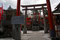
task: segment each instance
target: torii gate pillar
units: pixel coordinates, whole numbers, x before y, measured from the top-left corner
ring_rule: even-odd
[[[52,38],[52,40],[56,40],[54,38],[56,37],[55,30],[53,23],[53,15],[51,11],[50,0],[46,0],[47,4],[48,13],[49,23],[50,28],[49,26],[50,30],[50,35]]]
[[[17,0],[17,7],[16,16],[20,16],[20,0]]]
[[[21,40],[21,30],[20,32],[21,25],[19,24],[13,24],[13,38],[16,40]],[[20,16],[20,0],[17,0],[17,5],[16,16]]]

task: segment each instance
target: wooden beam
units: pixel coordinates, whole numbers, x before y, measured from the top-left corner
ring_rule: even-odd
[[[44,3],[46,4],[41,4],[29,5],[20,5],[23,7],[33,7],[36,6],[34,7],[39,6],[46,6],[48,4]]]
[[[35,8],[31,8],[29,9],[22,9],[23,11],[26,10],[42,10],[42,8],[37,8],[33,9]],[[43,9],[47,9],[45,6]]]

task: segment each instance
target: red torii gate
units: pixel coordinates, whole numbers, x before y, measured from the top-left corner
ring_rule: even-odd
[[[49,19],[50,31],[50,36],[52,37],[56,37],[55,30],[53,23],[53,15],[51,11],[50,0],[46,0],[47,4],[48,14]],[[18,16],[20,13],[19,14],[20,10],[20,0],[17,0],[17,11],[16,15]],[[53,38],[53,40],[54,40],[54,39]]]
[[[43,14],[44,14],[44,33],[47,33],[48,31],[46,27],[46,22],[45,22],[46,20],[45,19],[44,9],[46,9],[47,10],[47,7],[43,7],[46,6],[47,4],[21,5],[22,7],[26,9],[22,9],[22,10],[25,10],[25,22],[27,17],[26,16],[27,16],[27,10],[34,10],[35,11],[35,10],[43,10]],[[30,8],[28,9],[28,7],[33,7],[33,8]],[[38,6],[42,8],[35,8],[38,7]],[[26,25],[25,25],[26,26]],[[26,27],[25,28],[26,28]]]

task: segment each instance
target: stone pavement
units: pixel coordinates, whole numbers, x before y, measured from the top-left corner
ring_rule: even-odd
[[[49,35],[50,34],[44,34],[44,31],[28,31],[28,33],[27,34],[23,34],[23,32],[21,32],[21,39],[24,40],[50,40]],[[0,39],[1,40],[14,40],[11,38],[6,38],[4,39]]]
[[[50,34],[44,34],[44,31],[28,31],[28,33],[26,34],[22,34],[22,38],[20,39],[25,40],[50,40],[49,35]]]

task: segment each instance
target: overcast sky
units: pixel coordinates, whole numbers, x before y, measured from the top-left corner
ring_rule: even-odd
[[[16,9],[17,1],[18,0],[0,0],[0,3],[4,3],[3,4],[4,9],[7,9],[9,6],[10,4],[13,9]],[[21,5],[27,5],[32,4],[30,5],[37,4],[41,4],[46,3],[46,0],[21,0]],[[60,2],[60,0],[50,0],[52,9],[53,11],[54,9]]]

